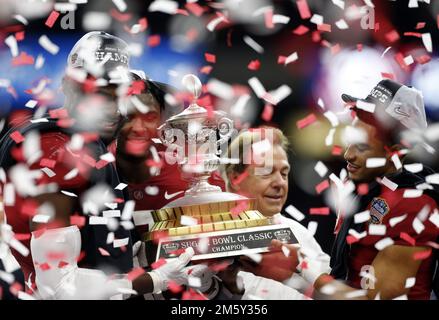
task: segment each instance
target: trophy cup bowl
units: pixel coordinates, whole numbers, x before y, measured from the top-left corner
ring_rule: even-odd
[[[158,245],[156,259],[168,259],[175,258],[181,250],[190,246],[196,251],[192,260],[216,258],[268,251],[272,239],[278,239],[287,243],[298,243],[292,231],[288,226],[273,224],[271,218],[266,217],[256,210],[256,203],[254,199],[250,199],[234,193],[223,192],[220,187],[209,184],[208,180],[212,173],[219,168],[221,162],[218,156],[219,152],[218,148],[223,144],[228,142],[234,133],[233,123],[224,112],[216,111],[209,112],[195,102],[201,93],[202,86],[200,81],[195,75],[186,75],[183,79],[183,83],[188,91],[193,95],[194,100],[184,111],[168,119],[163,125],[158,128],[159,137],[163,144],[168,147],[167,156],[178,163],[183,179],[189,182],[189,188],[185,192],[184,196],[171,202],[162,209],[153,211],[152,215],[155,222],[146,240],[158,239]]]

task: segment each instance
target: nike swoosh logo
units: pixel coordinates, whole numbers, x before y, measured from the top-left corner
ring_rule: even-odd
[[[403,116],[408,117],[409,117],[411,116],[407,113],[400,110],[400,107],[395,107],[397,108],[394,108],[395,113],[396,113]]]
[[[164,196],[166,200],[168,200],[175,197],[176,196],[181,193],[185,191],[179,191],[175,193],[171,194],[168,194],[167,191],[166,191]]]

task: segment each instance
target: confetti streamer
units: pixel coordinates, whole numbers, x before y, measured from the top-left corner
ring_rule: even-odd
[[[288,205],[285,209],[286,212],[294,219],[300,222],[301,221],[305,218],[305,215],[292,205]]]
[[[59,47],[50,40],[46,35],[42,35],[39,39],[38,42],[44,49],[53,55],[56,55],[59,51]]]
[[[255,41],[250,37],[248,36],[244,36],[243,39],[244,42],[254,50],[259,53],[262,54],[264,53],[264,48]]]

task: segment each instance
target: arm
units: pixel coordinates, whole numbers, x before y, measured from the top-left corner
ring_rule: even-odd
[[[367,291],[366,295],[358,297],[358,299],[375,299],[379,293],[380,299],[392,299],[408,293],[411,288],[405,288],[406,278],[415,277],[422,260],[413,260],[414,253],[425,251],[425,247],[412,247],[397,245],[392,245],[379,252],[372,263],[374,274],[376,280],[372,286]],[[357,289],[350,287],[337,280],[328,280],[328,275],[321,275],[314,284],[315,289],[320,290],[327,285],[334,286],[335,294],[325,295],[326,298],[333,299],[347,299],[346,296],[349,292],[358,291]]]

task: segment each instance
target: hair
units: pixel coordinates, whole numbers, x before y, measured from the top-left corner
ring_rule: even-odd
[[[273,146],[279,146],[288,154],[290,150],[290,142],[280,129],[272,127],[265,126],[258,128],[253,128],[239,133],[230,143],[227,152],[227,156],[230,160],[233,155],[238,154],[239,156],[239,163],[228,163],[224,165],[222,174],[227,186],[230,187],[229,175],[235,173],[241,174],[245,171],[248,165],[244,160],[244,158],[248,153],[249,150],[243,150],[249,145],[244,144],[250,142],[250,146],[265,139],[266,139],[266,131],[270,129],[273,133],[272,141],[270,141]]]
[[[141,81],[144,83],[144,87],[140,93],[141,94],[150,94],[156,99],[159,104],[161,113],[165,112],[165,93],[157,84],[152,81],[145,79],[141,78],[140,76],[135,73],[131,72],[134,81]]]

